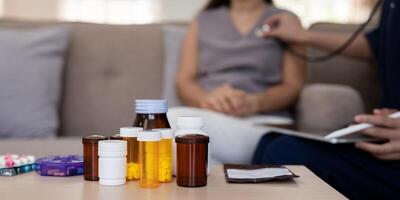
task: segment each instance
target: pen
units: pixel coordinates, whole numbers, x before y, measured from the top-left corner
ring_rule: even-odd
[[[331,139],[340,137],[351,134],[357,132],[373,127],[374,125],[367,123],[363,123],[361,124],[353,125],[346,128],[335,131],[324,137],[327,139]],[[400,118],[400,112],[397,112],[390,115],[388,116],[391,118]]]

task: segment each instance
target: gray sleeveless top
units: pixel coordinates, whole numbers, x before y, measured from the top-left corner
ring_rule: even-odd
[[[269,87],[280,82],[281,77],[282,50],[277,40],[260,38],[255,35],[255,31],[260,28],[265,20],[272,15],[283,11],[273,7],[268,7],[262,15],[256,25],[249,33],[243,35],[236,29],[231,20],[228,8],[222,6],[222,8],[201,12],[197,19],[199,27],[198,41],[199,47],[199,73],[198,80],[200,85],[205,89],[209,91],[227,82],[234,87],[242,90],[248,93],[257,93],[265,90]]]

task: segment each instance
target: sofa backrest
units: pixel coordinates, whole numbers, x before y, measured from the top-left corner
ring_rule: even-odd
[[[137,25],[121,26],[73,23],[73,36],[65,76],[65,84],[61,118],[61,135],[77,135],[98,133],[106,135],[117,132],[120,127],[132,125],[134,117],[134,100],[141,98],[160,98],[162,92],[163,56],[162,33],[160,25]]]
[[[111,25],[80,23],[46,23],[2,21],[0,26],[17,27],[29,27],[53,25],[66,25],[72,28],[72,39],[65,68],[63,89],[60,108],[60,116],[61,124],[59,135],[64,136],[79,136],[93,134],[111,135],[116,133],[120,127],[132,125],[134,117],[134,100],[140,98],[160,98],[162,93],[163,65],[163,46],[161,25]]]
[[[52,25],[66,25],[72,28],[72,39],[64,74],[64,83],[60,108],[61,126],[59,136],[79,136],[93,134],[110,135],[117,132],[119,127],[131,125],[134,117],[134,100],[138,98],[161,98],[164,69],[164,46],[162,25],[112,25],[58,22],[54,23],[30,22],[24,22],[1,20],[0,26],[17,27],[21,28]],[[363,61],[346,58],[341,56],[326,62],[308,64],[308,83],[328,83],[349,85],[360,92],[366,104],[367,109],[375,107],[380,99],[379,87],[375,65]],[[339,25],[323,23],[312,25],[311,30],[349,31],[354,30],[356,26],[346,25]],[[308,54],[313,55],[321,54],[320,50],[311,49]],[[180,48],[174,48],[175,52]]]
[[[381,98],[380,87],[377,75],[377,67],[376,63],[366,61],[358,59],[349,58],[344,56],[340,56],[322,63],[308,63],[307,69],[308,71],[308,78],[307,76],[308,83],[318,83],[341,84],[347,85],[357,90],[361,95],[365,104],[366,110],[370,110],[378,106]],[[353,32],[359,25],[349,25],[326,23],[316,23],[310,27],[311,30],[318,31],[322,31],[345,32],[343,33]],[[310,48],[308,53],[313,56],[326,54],[326,52],[314,48]],[[369,31],[372,27],[368,27]]]

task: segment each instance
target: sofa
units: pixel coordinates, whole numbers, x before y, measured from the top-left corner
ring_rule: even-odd
[[[162,98],[165,94],[165,86],[173,87],[173,82],[165,82],[166,74],[173,77],[174,69],[165,68],[167,60],[175,64],[179,53],[179,41],[184,32],[185,26],[177,24],[127,25],[110,25],[72,22],[31,22],[11,20],[0,20],[0,27],[14,27],[22,29],[41,26],[64,25],[72,28],[72,38],[68,51],[64,69],[61,102],[59,106],[60,126],[57,136],[80,136],[92,134],[98,134],[111,135],[117,131],[119,127],[132,125],[134,115],[134,99],[141,98]],[[362,112],[366,112],[379,105],[380,96],[379,85],[376,75],[376,64],[342,57],[337,57],[327,62],[307,64],[307,84],[295,108],[296,112],[296,121],[299,129],[305,131],[325,131],[337,128],[346,122],[350,122],[353,115]],[[310,29],[319,30],[346,31],[354,30],[355,26],[320,23],[313,25]],[[309,49],[309,55],[320,55],[321,51],[314,49]],[[175,38],[171,42],[171,37],[166,37],[166,33]],[[171,44],[176,46],[170,48]]]

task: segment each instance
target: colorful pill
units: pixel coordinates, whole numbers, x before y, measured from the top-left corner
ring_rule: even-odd
[[[13,160],[14,164],[14,167],[21,166],[21,160],[17,159],[15,159]]]
[[[14,164],[13,160],[6,160],[5,162],[5,166],[8,167],[13,167],[14,165]]]
[[[1,168],[5,167],[6,163],[6,161],[5,160],[1,160],[0,158],[0,168]]]
[[[30,163],[30,164],[35,162],[35,157],[31,155],[30,155],[26,157],[28,159],[28,163]]]
[[[21,164],[21,165],[25,165],[28,164],[28,159],[26,157],[22,157],[20,158]]]

